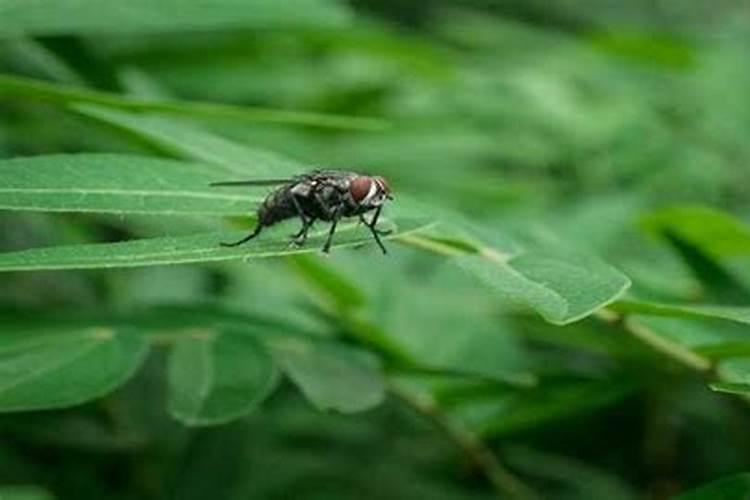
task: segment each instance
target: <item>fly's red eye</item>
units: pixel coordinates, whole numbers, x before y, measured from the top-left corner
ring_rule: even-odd
[[[367,197],[371,190],[373,182],[371,178],[364,176],[360,176],[353,179],[350,184],[350,193],[353,200],[359,203],[363,201]]]

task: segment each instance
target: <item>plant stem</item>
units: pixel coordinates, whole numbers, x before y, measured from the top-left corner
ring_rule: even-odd
[[[459,423],[450,418],[429,398],[411,394],[397,387],[392,383],[388,385],[390,393],[408,406],[427,418],[464,452],[471,461],[485,476],[499,495],[503,498],[507,498],[519,500],[535,500],[540,498],[537,493],[507,469],[499,460],[489,447],[485,445],[477,435]]]
[[[608,323],[620,325],[624,331],[656,351],[672,359],[681,365],[703,374],[710,374],[714,367],[710,360],[677,343],[673,342],[657,333],[630,315],[623,315],[608,309],[604,309],[595,314],[599,319]]]

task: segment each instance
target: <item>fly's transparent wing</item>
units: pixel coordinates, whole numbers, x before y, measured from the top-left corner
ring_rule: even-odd
[[[260,179],[256,180],[234,181],[213,182],[209,184],[212,187],[223,187],[227,186],[231,187],[252,186],[272,186],[286,184],[296,181],[294,180],[296,179],[289,178],[285,179]]]

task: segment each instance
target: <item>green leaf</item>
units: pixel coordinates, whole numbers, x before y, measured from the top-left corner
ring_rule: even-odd
[[[273,352],[282,369],[299,388],[311,403],[320,410],[334,410],[344,413],[351,413],[369,409],[381,403],[384,399],[385,389],[383,377],[374,360],[365,357],[363,352],[355,351],[342,345],[331,343],[317,343],[294,339],[273,343]]]
[[[732,476],[726,477],[681,494],[674,499],[676,500],[737,500],[750,498],[750,473],[742,473]]]
[[[288,2],[277,2],[270,0],[213,0],[209,2],[187,2],[180,0],[132,0],[126,3],[113,3],[102,9],[98,0],[58,0],[52,2],[21,0],[3,0],[0,4],[0,36],[82,34],[98,33],[109,34],[134,34],[218,29],[290,27],[334,27],[348,24],[349,13],[341,2],[330,0],[295,0]]]
[[[153,114],[136,113],[118,110],[95,105],[78,105],[73,108],[82,114],[136,135],[171,154],[187,159],[225,167],[227,172],[247,177],[251,176],[273,178],[292,176],[308,170],[305,165],[283,157],[273,152],[245,146],[206,131],[192,124]]]
[[[249,215],[254,204],[260,203],[264,195],[262,190],[249,191],[235,190],[231,192],[209,186],[210,182],[227,179],[227,172],[204,165],[134,156],[106,154],[77,154],[30,157],[0,161],[0,176],[3,180],[0,190],[0,209],[38,211],[170,214]]]
[[[0,411],[5,412],[60,408],[76,405],[105,395],[124,383],[140,366],[147,352],[147,345],[141,336],[132,331],[102,327],[94,328],[58,330],[50,328],[29,331],[23,329],[7,331],[0,337]]]
[[[232,105],[208,102],[145,99],[53,83],[5,74],[0,74],[0,98],[19,97],[63,107],[80,104],[92,104],[105,106],[111,108],[135,111],[148,111],[190,116],[196,118],[290,124],[334,128],[369,130],[380,130],[386,125],[379,119],[342,116],[318,113]]]
[[[89,244],[41,248],[12,252],[0,253],[0,271],[15,271],[110,268],[223,261],[282,256],[304,253],[318,253],[327,239],[327,229],[312,233],[304,247],[291,247],[286,232],[282,238],[271,238],[272,234],[265,234],[243,246],[234,248],[220,247],[219,242],[237,240],[248,233],[243,231],[204,233],[186,236],[153,238],[116,243]],[[352,223],[341,225],[334,238],[332,249],[372,244],[372,235],[364,228]],[[392,234],[380,238],[390,239],[428,227],[424,220],[395,220],[396,229]]]
[[[715,382],[708,385],[713,391],[730,394],[746,396],[750,396],[750,384],[743,383],[725,382]]]
[[[622,295],[630,285],[630,280],[614,268],[594,257],[581,254],[572,254],[568,252],[552,253],[548,251],[527,250],[512,256],[504,256],[495,252],[478,255],[464,255],[456,258],[460,265],[504,297],[531,306],[548,321],[555,324],[567,324],[583,318],[614,301]]]
[[[662,233],[669,232],[690,243],[718,256],[727,256],[746,255],[750,254],[750,227],[743,221],[725,212],[713,208],[696,206],[694,207],[675,207],[658,211],[643,218],[641,222],[645,229]]]
[[[49,492],[41,487],[30,485],[15,485],[13,486],[0,486],[0,499],[5,500],[53,500],[55,497]]]
[[[196,330],[194,334],[179,341],[169,356],[169,410],[174,417],[188,425],[214,425],[230,421],[250,413],[273,391],[278,381],[278,373],[269,354],[255,338],[235,332],[216,332],[209,330]]]
[[[545,381],[533,390],[523,391],[506,391],[463,400],[452,411],[458,417],[468,423],[470,427],[484,436],[500,436],[540,426],[551,421],[591,412],[619,401],[632,394],[637,387],[632,380],[563,380]]]

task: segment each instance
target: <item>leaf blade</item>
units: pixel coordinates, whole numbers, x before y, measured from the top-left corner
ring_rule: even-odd
[[[203,233],[185,236],[152,238],[115,243],[105,243],[52,247],[0,253],[0,271],[28,271],[74,269],[103,269],[157,265],[215,262],[273,257],[318,252],[326,238],[325,233],[311,234],[305,247],[290,248],[288,239],[258,239],[242,247],[234,248],[221,248],[218,242],[235,240],[245,235],[247,231]],[[335,236],[332,248],[343,248],[372,243],[372,238],[367,230],[349,224],[342,226]],[[383,238],[390,239],[428,227],[428,223],[420,220],[396,221],[397,231]]]
[[[233,332],[198,332],[193,337],[180,341],[170,353],[168,374],[169,386],[169,411],[175,418],[188,425],[218,425],[251,413],[273,391],[278,381],[278,374],[270,356],[253,337]]]

